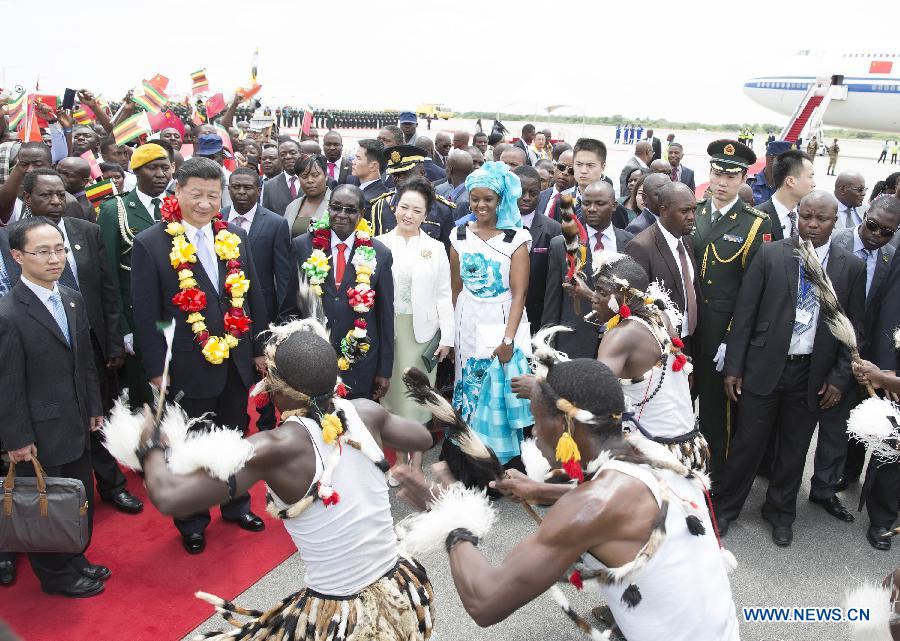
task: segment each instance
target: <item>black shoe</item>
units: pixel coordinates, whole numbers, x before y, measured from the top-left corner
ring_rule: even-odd
[[[105,566],[87,563],[84,568],[79,568],[79,572],[83,576],[96,581],[105,581],[111,577],[111,571]]]
[[[870,526],[867,531],[867,540],[874,549],[881,551],[890,551],[892,543],[891,537],[887,536],[888,530],[882,527]]]
[[[835,492],[842,492],[846,490],[851,485],[858,483],[859,479],[859,475],[855,476],[842,476],[839,480],[835,488]]]
[[[239,525],[242,529],[253,532],[258,532],[265,529],[265,523],[257,516],[251,512],[249,512],[236,519],[229,519],[225,518],[226,521]]]
[[[100,497],[105,501],[113,504],[116,509],[122,512],[130,514],[135,514],[139,513],[143,510],[144,506],[143,502],[138,499],[125,489],[123,489],[112,495]]]
[[[791,545],[793,535],[792,526],[773,526],[772,535],[773,542],[780,547],[786,547]]]
[[[823,507],[829,514],[838,519],[845,522],[854,522],[855,518],[843,505],[838,497],[834,496],[827,499],[819,499],[811,497],[808,500]]]
[[[725,537],[728,531],[730,526],[730,522],[725,518],[717,517],[716,524],[718,531],[720,537]]]
[[[16,581],[16,570],[14,561],[0,561],[0,585],[10,585]]]
[[[59,588],[48,588],[42,585],[42,591],[48,594],[54,594],[64,596],[71,598],[86,598],[99,594],[104,591],[104,586],[102,582],[83,576],[79,576],[77,580],[70,585]]]
[[[200,554],[205,548],[205,535],[201,533],[199,534],[182,535],[182,544],[186,551],[191,554]]]

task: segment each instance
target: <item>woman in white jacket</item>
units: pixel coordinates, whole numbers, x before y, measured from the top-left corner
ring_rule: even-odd
[[[389,232],[376,238],[391,250],[393,263],[395,322],[395,346],[392,385],[381,403],[390,411],[406,418],[424,423],[430,419],[430,414],[405,397],[405,389],[400,381],[403,373],[408,367],[416,367],[427,373],[430,381],[434,384],[436,372],[436,363],[449,355],[454,339],[454,318],[449,260],[444,245],[420,230],[421,225],[434,202],[434,189],[425,178],[415,177],[399,187],[396,211],[397,226]],[[411,465],[421,468],[421,453],[415,453]],[[405,453],[398,451],[398,462],[406,462]],[[431,371],[425,361],[431,361]]]

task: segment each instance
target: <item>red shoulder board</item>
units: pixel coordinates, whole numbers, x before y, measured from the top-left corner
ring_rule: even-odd
[[[765,233],[767,234],[763,234],[762,238],[763,242],[771,242],[772,240],[772,235],[769,233]]]

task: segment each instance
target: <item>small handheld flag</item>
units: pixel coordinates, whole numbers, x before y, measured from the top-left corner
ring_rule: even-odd
[[[99,211],[100,206],[104,200],[117,194],[115,186],[111,179],[106,179],[89,186],[85,189],[85,195],[96,211]]]
[[[209,83],[205,72],[205,68],[192,72],[191,77],[193,85],[192,88],[192,93],[196,95],[197,94],[207,92],[209,89]]]
[[[146,113],[142,112],[130,117],[120,123],[113,128],[113,135],[116,141],[116,144],[121,145],[137,138],[143,134],[149,134],[152,130]]]

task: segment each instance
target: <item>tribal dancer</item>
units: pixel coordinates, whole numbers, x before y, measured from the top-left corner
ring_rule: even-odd
[[[266,482],[270,515],[280,519],[295,542],[306,567],[306,586],[265,612],[245,609],[200,591],[196,595],[212,604],[235,629],[205,635],[216,640],[395,641],[424,641],[432,632],[432,589],[424,568],[417,561],[400,555],[391,515],[382,446],[408,451],[422,451],[432,446],[431,436],[422,425],[391,414],[370,400],[343,400],[337,376],[337,356],[318,322],[302,319],[274,329],[265,351],[268,374],[254,392],[269,394],[284,419],[279,429],[257,433],[243,440],[236,432],[216,428],[202,434],[184,436],[185,424],[171,428],[179,412],[170,408],[156,437],[151,419],[131,414],[120,405],[105,428],[107,447],[126,465],[143,468],[149,497],[161,512],[172,515],[191,514],[247,490],[258,481]],[[251,617],[244,625],[235,620],[235,614]]]
[[[538,447],[547,459],[568,468],[586,463],[586,481],[560,496],[535,533],[518,543],[499,567],[492,566],[476,547],[486,529],[471,519],[482,497],[470,491],[470,503],[459,500],[460,486],[454,485],[435,499],[419,474],[407,469],[395,471],[408,497],[419,506],[431,502],[431,511],[401,524],[418,549],[425,549],[420,532],[430,530],[432,546],[445,538],[453,579],[464,607],[480,626],[494,625],[548,590],[576,625],[593,639],[610,639],[612,628],[599,632],[573,611],[556,583],[566,577],[577,587],[594,583],[609,605],[617,625],[628,641],[734,641],[740,637],[727,573],[735,558],[721,548],[707,506],[704,478],[677,461],[668,450],[637,434],[623,434],[624,395],[615,375],[605,364],[588,358],[561,362],[561,355],[543,346],[535,349],[535,357],[542,367],[530,396]]]

